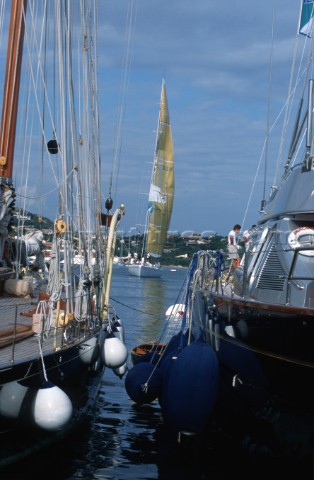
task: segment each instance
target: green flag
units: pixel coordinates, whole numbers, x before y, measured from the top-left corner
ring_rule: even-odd
[[[313,20],[313,6],[314,0],[302,0],[301,3],[301,8],[299,26],[299,34],[302,34],[311,37],[312,28]]]

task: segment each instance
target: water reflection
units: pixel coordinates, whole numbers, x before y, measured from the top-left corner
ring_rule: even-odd
[[[166,430],[163,424],[160,409],[157,402],[147,405],[138,406],[132,403],[123,390],[118,389],[114,381],[108,381],[108,374],[99,401],[99,406],[95,420],[93,439],[93,455],[89,454],[88,458],[93,458],[94,472],[93,478],[117,480],[132,479],[147,479],[173,480],[179,478],[183,480],[197,480],[208,478],[209,470],[212,474],[216,469],[212,462],[208,462],[211,453],[209,444],[202,439],[179,446],[175,436]],[[223,478],[218,471],[216,476],[211,478],[218,480]],[[79,469],[76,473],[84,473]]]
[[[165,324],[165,311],[171,304],[176,303],[178,294],[184,281],[186,275],[187,269],[179,269],[175,272],[171,272],[170,269],[165,269],[162,278],[139,278],[128,275],[126,269],[122,268],[118,268],[114,270],[110,299],[117,310],[125,325],[127,347],[132,348],[138,344],[153,340],[158,340]]]
[[[93,480],[178,480],[224,480],[231,477],[240,476],[242,480],[260,480],[278,474],[277,478],[311,480],[311,468],[307,472],[295,471],[283,465],[259,465],[244,459],[235,451],[213,430],[200,438],[186,439],[180,446],[175,437],[164,428],[159,404],[155,402],[149,405],[137,406],[129,398],[124,387],[124,380],[120,380],[110,369],[106,369],[102,382],[94,413],[87,424],[83,426],[64,442],[33,458],[19,466],[1,473],[1,478],[15,480],[53,478],[64,480],[84,479]],[[186,271],[168,272],[163,279],[142,279],[115,272],[112,285],[112,302],[124,324],[128,349],[159,334],[164,322],[164,312],[170,304],[176,303],[176,296],[182,285]]]
[[[140,314],[139,315],[139,322],[141,325],[141,331],[139,339],[139,343],[143,343],[152,340],[158,339],[162,330],[164,321],[164,306],[166,302],[165,293],[166,281],[161,279],[148,278],[142,281],[138,288],[140,292],[139,305]]]

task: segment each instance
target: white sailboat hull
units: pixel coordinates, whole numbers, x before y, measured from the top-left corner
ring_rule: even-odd
[[[135,265],[129,265],[127,266],[129,275],[140,277],[144,277],[157,278],[161,277],[162,269],[153,265],[152,265],[133,264]]]

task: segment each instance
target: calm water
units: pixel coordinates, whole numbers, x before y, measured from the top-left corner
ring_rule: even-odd
[[[110,369],[106,369],[102,381],[101,387],[94,414],[89,423],[61,444],[53,447],[47,452],[36,455],[19,466],[0,472],[0,480],[50,479],[67,480],[77,479],[130,480],[154,479],[165,480],[221,480],[240,475],[243,480],[262,479],[275,474],[280,478],[290,479],[311,480],[312,473],[288,470],[283,465],[262,465],[250,464],[236,455],[214,432],[210,432],[203,441],[187,441],[181,446],[164,428],[158,403],[142,406],[135,405],[129,398],[124,387],[124,379],[119,379]],[[176,303],[178,293],[184,281],[186,269],[178,269],[174,273],[167,269],[162,279],[141,279],[127,275],[123,268],[119,268],[114,271],[111,294],[111,302],[119,316],[123,320],[128,350],[139,343],[158,338],[164,324],[164,312],[171,304]]]

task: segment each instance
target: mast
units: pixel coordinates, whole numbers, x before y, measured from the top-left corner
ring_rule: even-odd
[[[11,13],[8,42],[4,88],[0,135],[0,167],[1,165],[0,177],[6,177],[8,183],[12,183],[12,175],[14,150],[18,104],[22,59],[25,24],[25,15],[27,4],[27,0],[12,0],[11,9]]]

